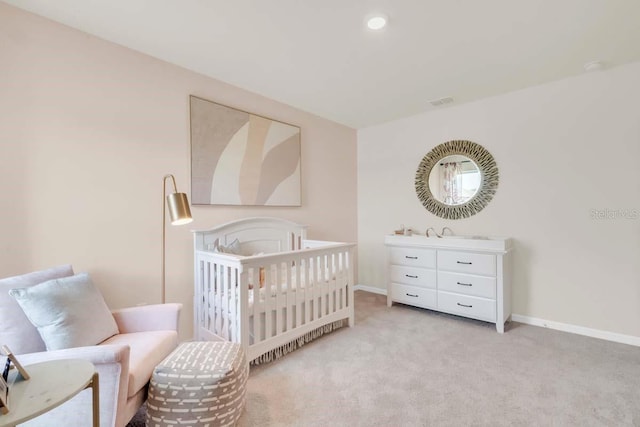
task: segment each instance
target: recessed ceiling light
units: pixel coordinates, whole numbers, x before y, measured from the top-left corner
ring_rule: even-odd
[[[372,30],[380,30],[384,28],[387,24],[388,20],[387,16],[386,16],[382,14],[376,14],[368,17],[367,21],[367,27]]]

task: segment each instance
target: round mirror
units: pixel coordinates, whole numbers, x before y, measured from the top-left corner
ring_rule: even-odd
[[[481,175],[478,166],[471,160],[467,157],[462,155],[451,155],[443,158],[432,168],[429,177],[429,188],[434,198],[445,205],[452,206],[461,205],[467,202],[475,196],[480,187],[481,181]]]
[[[469,217],[479,212],[487,205],[494,195],[498,185],[498,170],[495,161],[490,153],[480,145],[470,141],[456,140],[440,144],[424,156],[417,170],[415,184],[417,195],[426,209],[438,216],[447,219],[457,219]]]

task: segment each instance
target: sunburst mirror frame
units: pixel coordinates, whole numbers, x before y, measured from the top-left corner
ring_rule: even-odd
[[[492,199],[497,189],[499,181],[499,173],[497,165],[493,157],[485,148],[478,144],[467,140],[451,140],[437,146],[424,156],[417,169],[415,180],[415,185],[417,196],[426,209],[437,216],[446,219],[463,219],[474,215],[481,211]],[[481,184],[475,195],[465,203],[458,205],[446,205],[435,198],[429,187],[429,176],[433,168],[444,158],[451,155],[461,155],[467,157],[477,165],[481,174]]]

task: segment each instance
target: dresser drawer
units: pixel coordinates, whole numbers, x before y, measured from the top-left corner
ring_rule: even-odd
[[[485,275],[496,277],[496,256],[492,254],[484,254],[464,252],[439,250],[437,254],[438,270],[442,270],[465,273]]]
[[[436,289],[437,275],[435,270],[432,270],[407,266],[391,265],[390,268],[390,281],[392,282],[409,285]]]
[[[438,291],[437,299],[438,305],[438,310],[460,315],[485,321],[496,322],[496,305],[495,300],[469,296],[446,292]]]
[[[446,291],[473,296],[483,297],[496,300],[496,278],[490,277],[440,271],[438,271],[437,276],[438,290]]]
[[[393,301],[409,304],[415,306],[426,308],[437,308],[437,291],[423,288],[392,283],[391,286],[391,297]]]
[[[402,265],[426,268],[436,268],[436,250],[419,248],[405,247],[407,248],[392,247],[390,250],[390,260],[391,264]]]

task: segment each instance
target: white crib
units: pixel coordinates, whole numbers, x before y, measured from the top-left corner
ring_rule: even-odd
[[[250,218],[229,223],[205,231],[194,231],[195,270],[194,315],[194,334],[196,340],[226,340],[240,343],[247,354],[247,360],[256,363],[269,361],[341,325],[345,319],[350,327],[354,324],[353,290],[354,282],[353,267],[355,244],[306,240],[306,227],[289,221],[273,218]],[[216,252],[216,247],[227,247],[234,243],[234,248],[240,247],[240,255]]]

